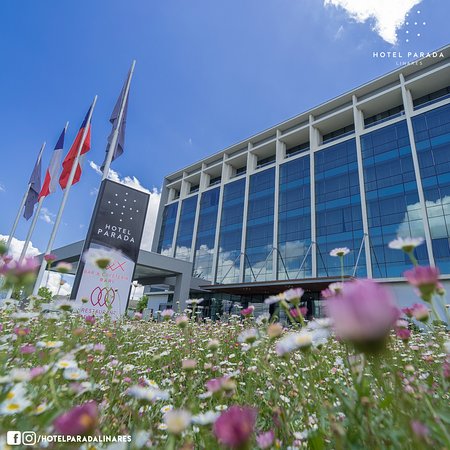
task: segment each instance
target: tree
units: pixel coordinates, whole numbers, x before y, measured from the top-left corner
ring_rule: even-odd
[[[136,307],[136,311],[141,312],[146,308],[147,308],[148,298],[148,296],[147,295],[143,295],[139,300]]]
[[[46,287],[40,287],[38,291],[38,296],[39,296],[48,301],[51,301],[53,296],[53,295],[50,289]]]

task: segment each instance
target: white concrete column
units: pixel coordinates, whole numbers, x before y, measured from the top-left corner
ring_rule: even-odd
[[[171,252],[168,256],[174,257],[175,255],[175,250],[176,242],[178,231],[180,219],[182,204],[182,200],[178,200],[178,204],[176,218],[173,235]]]
[[[240,271],[239,279],[240,283],[244,281],[245,270],[245,262],[246,260],[244,254],[246,250],[246,239],[247,227],[248,205],[249,194],[250,176],[256,167],[255,161],[257,156],[251,154],[251,150],[253,146],[249,141],[248,146],[247,163],[246,180],[244,201],[243,220],[241,243]]]
[[[309,128],[310,150],[310,191],[311,201],[310,205],[311,211],[311,239],[312,243],[311,250],[312,278],[317,278],[317,249],[316,240],[317,236],[316,229],[316,219],[315,196],[315,165],[314,152],[318,149],[320,142],[320,132],[313,126],[314,118],[311,114],[309,117]]]
[[[180,194],[180,198],[178,201],[178,205],[173,237],[172,244],[172,250],[168,256],[175,257],[175,252],[176,242],[178,233],[180,218],[182,206],[182,201],[189,191],[190,183],[183,179],[187,176],[187,172],[183,172],[183,177],[181,185]]]
[[[213,254],[212,273],[212,282],[215,283],[222,280],[216,280],[217,273],[217,269],[219,252],[219,239],[222,214],[223,201],[223,197],[225,185],[225,181],[229,179],[225,175],[227,165],[225,161],[226,161],[226,156],[225,153],[223,157],[222,170],[222,175],[220,187],[219,199],[218,204],[217,219],[215,231],[214,248]]]
[[[435,263],[432,245],[431,235],[426,205],[420,173],[420,169],[417,152],[412,121],[411,117],[414,111],[412,97],[410,91],[406,88],[403,74],[401,72],[400,76],[400,80],[402,92],[402,96],[410,143],[413,163],[415,174],[418,193],[421,209],[421,213],[423,220],[424,231],[426,244],[429,257],[430,265],[434,267]]]
[[[208,186],[209,182],[209,175],[204,173],[205,168],[206,170],[206,165],[204,162],[202,165],[202,170],[200,176],[199,186],[199,190],[197,194],[197,201],[195,214],[193,231],[192,238],[190,256],[189,261],[194,263],[196,241],[197,239],[198,221],[199,223],[200,206],[202,191]]]
[[[367,210],[363,165],[361,138],[361,134],[364,130],[364,117],[362,112],[357,107],[357,98],[354,94],[352,97],[353,105],[353,110],[355,129],[355,138],[357,154],[358,174],[360,190],[361,205],[364,239],[364,244],[365,256],[367,271],[367,277],[372,279],[372,270],[370,246],[369,232]],[[359,252],[359,248],[352,249],[357,254]]]
[[[273,271],[272,280],[278,280],[278,260],[279,258],[277,248],[278,250],[278,232],[279,202],[279,193],[280,165],[284,159],[285,145],[280,139],[281,135],[281,131],[277,129],[276,152],[275,177],[274,202],[274,216],[273,239],[273,249],[272,259]]]
[[[157,252],[161,230],[165,206],[169,198],[169,190],[167,187],[167,181],[168,180],[164,179],[163,184],[161,191],[160,202],[159,204],[157,217],[155,227],[155,231],[152,240],[151,250],[154,252]]]

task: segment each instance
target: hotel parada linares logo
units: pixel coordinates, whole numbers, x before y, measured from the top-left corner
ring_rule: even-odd
[[[446,58],[443,52],[406,51],[408,52],[400,51],[373,51],[371,56],[375,59],[389,59],[396,60],[396,65],[415,65],[419,66],[423,64],[423,59],[428,58],[436,60],[442,59]]]

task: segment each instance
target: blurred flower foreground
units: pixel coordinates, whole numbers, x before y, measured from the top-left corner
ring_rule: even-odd
[[[392,245],[411,256],[412,268],[404,277],[411,285],[412,307],[399,311],[388,288],[369,280],[354,280],[331,285],[321,295],[327,299],[327,318],[307,321],[301,301],[303,289],[293,289],[265,300],[276,307],[274,315],[254,317],[253,307],[243,309],[240,315],[216,321],[200,318],[201,299],[190,299],[187,310],[167,310],[157,317],[144,320],[141,314],[114,320],[107,315],[100,317],[83,317],[72,310],[71,302],[55,303],[39,297],[4,301],[0,310],[0,449],[7,448],[7,431],[32,431],[44,435],[76,436],[71,444],[54,442],[40,445],[47,448],[172,449],[399,449],[450,448],[449,399],[450,362],[447,324],[437,319],[436,309],[446,310],[446,305],[438,304],[444,296],[437,269],[417,266],[414,257],[414,243],[397,241]],[[19,266],[4,252],[0,264],[3,286],[18,288],[24,293],[37,266],[31,260]],[[130,442],[97,443],[100,437],[130,436]],[[349,249],[335,249],[332,255],[344,259]],[[281,310],[289,321],[280,323]]]

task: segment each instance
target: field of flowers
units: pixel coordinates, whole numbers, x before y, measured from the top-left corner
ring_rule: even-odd
[[[331,286],[323,295],[329,298],[328,318],[306,321],[301,310],[302,289],[291,290],[266,300],[283,308],[291,321],[289,326],[278,323],[276,315],[255,318],[251,307],[225,321],[201,320],[196,313],[202,300],[191,300],[187,311],[167,310],[157,319],[144,321],[141,314],[115,321],[107,317],[83,317],[71,311],[71,302],[60,302],[49,308],[39,298],[5,302],[0,311],[0,448],[5,448],[7,431],[12,430],[71,436],[79,440],[70,444],[49,443],[48,448],[69,448],[254,449],[399,449],[450,448],[449,378],[450,368],[448,332],[444,324],[434,321],[428,308],[417,305],[402,312],[397,309],[388,290],[368,279]],[[406,276],[421,297],[431,302],[441,289],[434,270],[415,266]],[[102,444],[95,443],[99,436],[131,435],[131,442]],[[3,275],[15,278],[16,284],[25,272],[4,265]],[[423,321],[425,328],[416,327],[411,319]],[[345,257],[345,250],[335,256]]]

